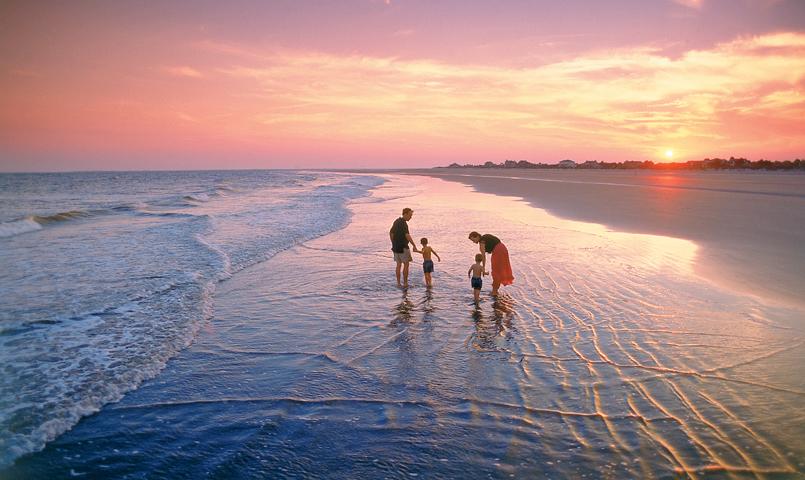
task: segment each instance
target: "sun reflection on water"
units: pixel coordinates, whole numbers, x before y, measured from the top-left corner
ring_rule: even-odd
[[[461,184],[428,178],[416,177],[423,182],[429,198],[428,207],[438,211],[449,211],[467,207],[465,199],[469,197],[474,198],[472,209],[482,212],[493,218],[499,218],[527,225],[535,228],[533,237],[521,237],[516,240],[522,244],[536,244],[540,242],[539,229],[548,229],[585,233],[591,236],[601,238],[610,243],[622,245],[636,256],[640,257],[638,261],[688,275],[695,275],[694,264],[699,247],[693,242],[689,240],[657,235],[613,231],[600,224],[562,219],[552,215],[543,209],[537,208],[520,198],[481,193]],[[589,236],[569,235],[563,239],[568,250],[587,248]],[[670,189],[659,192],[667,202],[672,202],[672,197],[680,193]],[[659,175],[658,181],[670,184],[679,181],[672,178]],[[467,232],[474,229],[471,225],[467,225]]]

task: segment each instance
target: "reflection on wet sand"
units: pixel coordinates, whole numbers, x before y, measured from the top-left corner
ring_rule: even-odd
[[[438,309],[434,304],[433,299],[433,292],[432,288],[426,288],[421,304],[422,304],[423,316],[423,321],[430,321],[432,316]]]
[[[411,322],[413,313],[415,309],[415,304],[409,299],[408,288],[403,291],[401,302],[395,306],[392,320],[389,325],[396,328],[402,324],[407,324]]]
[[[470,343],[477,351],[505,351],[507,338],[511,338],[512,320],[514,315],[513,300],[505,294],[500,294],[492,300],[491,305],[487,303],[480,303],[473,306],[471,314],[475,329],[474,338],[470,339]]]

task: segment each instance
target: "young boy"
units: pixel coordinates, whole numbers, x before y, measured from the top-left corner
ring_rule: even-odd
[[[471,285],[473,289],[474,299],[476,303],[478,303],[482,286],[483,264],[482,266],[483,254],[479,253],[475,255],[475,264],[472,265],[468,271],[468,278],[471,278]]]
[[[432,281],[431,274],[434,270],[434,264],[430,255],[435,255],[440,263],[440,258],[439,256],[432,247],[428,246],[428,239],[423,237],[420,241],[422,246],[419,252],[423,255],[423,267],[425,279],[427,287],[432,287]]]

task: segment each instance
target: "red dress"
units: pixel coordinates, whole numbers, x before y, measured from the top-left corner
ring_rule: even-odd
[[[502,285],[509,285],[514,282],[514,278],[511,267],[507,247],[501,242],[494,247],[491,256],[491,264],[492,266],[491,275],[494,282],[498,282]]]

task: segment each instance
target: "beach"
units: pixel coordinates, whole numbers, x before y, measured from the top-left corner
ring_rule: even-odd
[[[346,479],[805,480],[805,0],[430,1],[318,1],[0,2],[0,126],[0,480],[100,479],[155,480]]]
[[[805,306],[805,175],[774,172],[716,172],[616,170],[563,170],[438,168],[416,172],[470,185],[477,191],[522,198],[534,205],[562,217],[605,225],[612,230],[654,234],[691,240],[701,247],[695,266],[697,272],[710,279],[746,294],[791,305]]]
[[[186,478],[479,478],[546,477],[555,478],[796,477],[804,474],[805,386],[800,370],[805,357],[805,325],[801,308],[760,295],[749,295],[699,274],[703,247],[691,239],[617,229],[600,221],[580,221],[554,215],[509,184],[506,195],[483,193],[484,188],[425,176],[389,174],[305,174],[280,178],[289,190],[278,201],[273,190],[239,191],[240,177],[226,178],[231,193],[182,210],[211,216],[214,229],[200,237],[233,265],[209,287],[208,316],[195,319],[192,338],[146,378],[104,402],[40,445],[14,457],[0,473],[5,478],[50,478],[60,476]],[[473,303],[467,272],[478,247],[466,238],[470,230],[498,235],[509,249],[516,281],[498,298],[490,298],[487,276],[479,306]],[[414,208],[410,229],[416,240],[425,235],[439,255],[432,289],[426,289],[416,254],[408,290],[396,288],[388,229],[404,207]],[[285,229],[298,210],[314,216]],[[332,217],[322,228],[307,229]]]

